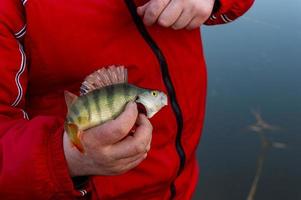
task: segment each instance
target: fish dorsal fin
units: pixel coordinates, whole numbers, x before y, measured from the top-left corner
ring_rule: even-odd
[[[73,103],[77,100],[78,96],[77,96],[74,94],[70,92],[65,90],[64,92],[65,100],[68,110],[69,110],[69,109]]]
[[[102,68],[94,72],[86,77],[80,88],[80,95],[84,95],[96,89],[104,87],[110,85],[121,83],[126,83],[128,78],[127,73],[127,69],[123,66],[117,66],[113,65],[106,68]]]

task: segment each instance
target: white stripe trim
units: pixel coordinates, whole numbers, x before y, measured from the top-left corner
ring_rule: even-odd
[[[229,19],[224,13],[223,17],[229,22],[234,21],[230,19]]]
[[[19,35],[22,35],[23,37],[24,33],[25,31],[26,33],[26,23],[21,30],[14,34],[16,38],[17,36],[17,38],[22,37]]]
[[[24,120],[25,119],[29,120],[28,114],[22,109],[21,110],[23,113]]]
[[[225,15],[221,15],[222,20],[226,23],[233,21],[231,20]]]
[[[224,23],[228,23],[228,21],[222,16],[224,15],[221,15],[221,19],[222,19]]]
[[[17,86],[18,92],[18,94],[15,100],[11,105],[11,106],[15,106],[16,107],[19,103],[21,100],[23,95],[23,91],[22,86],[20,82],[20,77],[23,73],[25,71],[26,61],[26,56],[23,50],[23,48],[21,44],[19,42],[19,49],[21,56],[21,63],[20,68],[15,77],[15,82]]]
[[[84,196],[88,193],[87,192],[84,188],[83,190],[78,191],[80,192],[82,196]]]
[[[216,16],[215,15],[211,15],[209,19],[213,21],[216,20]]]
[[[23,7],[26,3],[28,1],[26,0],[24,1],[23,2]]]
[[[18,39],[21,38],[26,34],[26,30],[20,35],[15,37]]]

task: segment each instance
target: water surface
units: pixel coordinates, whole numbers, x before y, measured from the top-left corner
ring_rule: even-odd
[[[301,200],[301,80],[301,0],[282,1],[278,0],[267,0],[261,1],[257,0],[252,9],[237,21],[227,25],[202,28],[204,47],[206,54],[209,76],[206,121],[202,139],[198,151],[198,156],[201,167],[201,174],[197,192],[194,199],[199,200],[245,200],[249,194],[258,166],[257,159],[264,154],[262,168],[256,188],[255,200]],[[266,122],[278,128],[274,130],[265,130],[258,132],[250,129],[249,125],[256,123],[255,117],[251,112],[252,110],[258,112]],[[266,153],[262,152],[263,147],[261,141],[262,136],[269,144],[265,149]]]

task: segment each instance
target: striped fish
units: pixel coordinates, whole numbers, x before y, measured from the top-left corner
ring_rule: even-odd
[[[79,151],[84,152],[83,146],[80,141],[80,137],[84,130],[100,125],[119,116],[128,102],[133,101],[140,103],[145,107],[147,117],[150,118],[155,114],[163,107],[167,104],[167,96],[162,92],[155,90],[151,90],[138,87],[122,81],[127,81],[126,68],[113,66],[108,69],[103,69],[94,73],[86,78],[81,88],[81,96],[77,97],[77,96],[65,90],[65,97],[68,111],[65,123],[65,129],[68,134],[70,139],[74,146],[78,148]],[[122,76],[121,80],[117,78]],[[105,81],[102,79],[108,79]]]

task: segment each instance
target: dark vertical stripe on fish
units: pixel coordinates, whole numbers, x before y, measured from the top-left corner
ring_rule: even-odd
[[[89,105],[89,103],[88,96],[83,96],[82,101],[84,107],[87,111],[88,116],[89,118],[89,122],[91,119],[91,109]]]
[[[111,87],[106,88],[106,94],[107,92],[106,98],[108,107],[112,115],[114,112],[114,98],[115,86],[113,85],[111,85]]]
[[[122,87],[124,91],[125,97],[127,99],[129,99],[130,95],[130,88],[128,84],[123,84]]]
[[[74,104],[71,108],[70,110],[72,114],[75,114],[73,115],[77,116],[81,113],[79,113],[79,108],[78,110],[77,104]]]
[[[93,99],[95,103],[96,108],[98,115],[101,111],[99,103],[100,101],[100,96],[98,92],[94,92],[92,93],[93,95]]]
[[[74,104],[70,109],[70,118],[72,118],[72,121],[75,122],[76,117],[78,119],[79,114],[80,116],[79,108],[78,104]],[[80,120],[77,121],[80,123]]]

